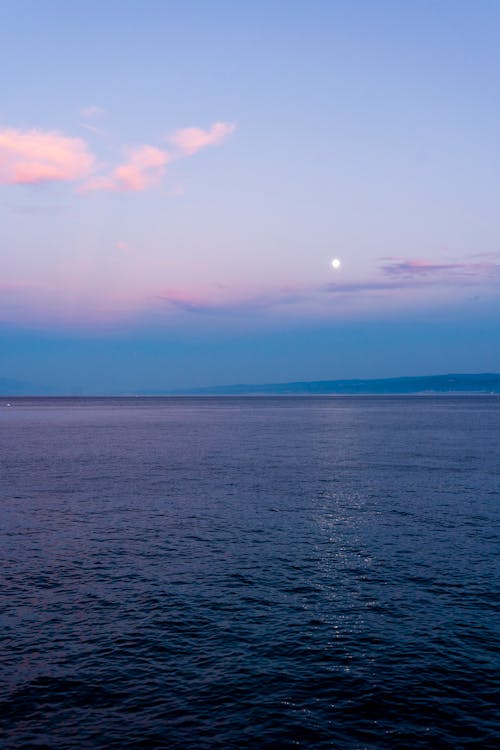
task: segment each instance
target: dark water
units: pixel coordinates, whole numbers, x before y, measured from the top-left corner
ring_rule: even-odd
[[[0,647],[0,734],[4,748],[162,748],[189,750],[229,748],[492,748],[498,745],[499,656],[498,623],[500,459],[500,399],[493,397],[360,398],[280,398],[81,400],[0,401],[1,636]]]

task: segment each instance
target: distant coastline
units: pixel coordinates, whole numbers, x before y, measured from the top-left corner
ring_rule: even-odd
[[[136,397],[187,396],[304,395],[427,395],[493,395],[500,394],[500,374],[482,373],[480,374],[452,374],[371,379],[353,379],[310,381],[301,381],[261,384],[237,384],[180,389],[137,390],[108,392],[84,392],[81,388],[77,391],[43,387],[10,379],[0,378],[0,398],[27,397]]]
[[[483,373],[481,374],[454,374],[368,379],[348,379],[257,384],[236,384],[180,389],[135,390],[107,392],[60,389],[42,387],[9,379],[0,379],[0,397],[6,398],[23,397],[95,397],[180,396],[230,396],[301,395],[305,396],[340,395],[477,395],[500,394],[500,374]]]
[[[375,379],[355,379],[312,381],[301,381],[282,383],[260,384],[241,384],[180,390],[161,393],[144,393],[140,395],[394,395],[475,394],[500,394],[500,374],[444,374],[446,375],[416,376]]]

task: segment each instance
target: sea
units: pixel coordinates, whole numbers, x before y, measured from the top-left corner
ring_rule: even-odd
[[[498,748],[500,744],[499,535],[500,497],[500,400],[498,396],[230,397],[0,399],[0,746],[6,750],[54,749],[279,750],[306,748],[345,750]]]

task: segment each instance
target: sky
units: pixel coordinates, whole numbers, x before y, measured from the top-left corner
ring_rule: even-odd
[[[388,0],[255,0],[251,2],[118,0],[2,0],[0,47],[0,377],[21,380],[63,393],[120,393],[221,384],[500,371],[500,138],[500,4],[494,0],[422,0],[410,3]]]

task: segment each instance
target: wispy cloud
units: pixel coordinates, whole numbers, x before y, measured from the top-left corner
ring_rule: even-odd
[[[131,249],[127,243],[123,241],[117,241],[115,245],[116,249],[122,252],[122,253],[129,254],[131,253]]]
[[[218,145],[222,143],[235,131],[236,125],[230,122],[215,122],[208,131],[195,127],[191,127],[178,130],[168,137],[168,141],[178,149],[184,156],[190,156],[209,146]]]
[[[496,261],[500,261],[500,252],[496,251],[492,251],[488,252],[475,253],[469,256],[469,257],[476,258],[482,258],[495,259]]]
[[[296,304],[306,298],[303,290],[279,289],[275,291],[249,296],[238,299],[233,298],[220,301],[203,298],[193,294],[176,291],[165,291],[158,295],[159,299],[173,307],[184,312],[206,315],[234,314],[243,315],[257,311],[267,310],[279,306]]]
[[[11,129],[2,129],[0,133],[0,184],[33,184],[54,181],[76,181],[86,177],[90,174],[95,162],[94,157],[83,140],[64,136],[57,132],[47,132],[34,129],[26,131]]]
[[[94,105],[89,105],[81,109],[80,114],[84,119],[89,120],[93,120],[97,119],[104,114],[105,110],[101,107],[97,105],[93,104]]]
[[[82,120],[79,124],[81,127],[99,136],[108,136],[107,132],[100,127],[97,126],[96,122],[100,120],[105,113],[105,110],[99,106],[94,104],[85,107],[80,110],[80,115]]]
[[[394,259],[387,263],[382,264],[380,268],[384,274],[391,276],[399,276],[408,278],[425,277],[452,276],[452,277],[465,276],[469,277],[486,274],[500,270],[500,264],[493,261],[487,260],[478,262],[474,261],[446,262],[440,263],[424,260],[404,260]]]
[[[91,179],[82,186],[83,191],[105,190],[118,192],[143,191],[159,183],[163,177],[166,165],[172,160],[168,152],[149,145],[143,145],[130,152],[128,160],[115,168],[110,176],[97,176]]]
[[[394,293],[407,290],[424,290],[428,288],[458,288],[497,283],[500,276],[500,263],[488,260],[479,262],[468,260],[457,262],[434,262],[425,260],[385,258],[379,268],[383,275],[381,278],[346,282],[330,282],[322,287],[322,291],[336,295],[361,295],[375,293]]]
[[[23,292],[31,290],[37,290],[42,288],[45,286],[39,282],[32,281],[21,279],[15,280],[0,280],[0,291],[2,294],[15,293],[20,291]]]
[[[324,292],[342,295],[359,294],[374,292],[379,292],[396,291],[402,289],[416,288],[424,285],[419,281],[415,281],[408,279],[400,279],[392,281],[377,280],[371,281],[367,280],[365,281],[361,280],[357,282],[329,282],[318,289]]]
[[[381,266],[384,275],[372,279],[340,280],[322,284],[298,286],[293,288],[283,287],[253,295],[233,294],[230,298],[224,287],[221,295],[200,295],[183,291],[165,290],[157,297],[171,307],[184,312],[207,316],[229,315],[244,315],[266,311],[285,306],[317,310],[323,308],[322,299],[366,300],[375,299],[405,299],[405,293],[413,292],[417,294],[430,290],[488,287],[497,283],[500,275],[500,263],[489,262],[435,263],[423,261],[392,261]]]
[[[107,132],[101,128],[86,122],[80,122],[79,125],[83,128],[95,134],[102,136],[106,136]]]

